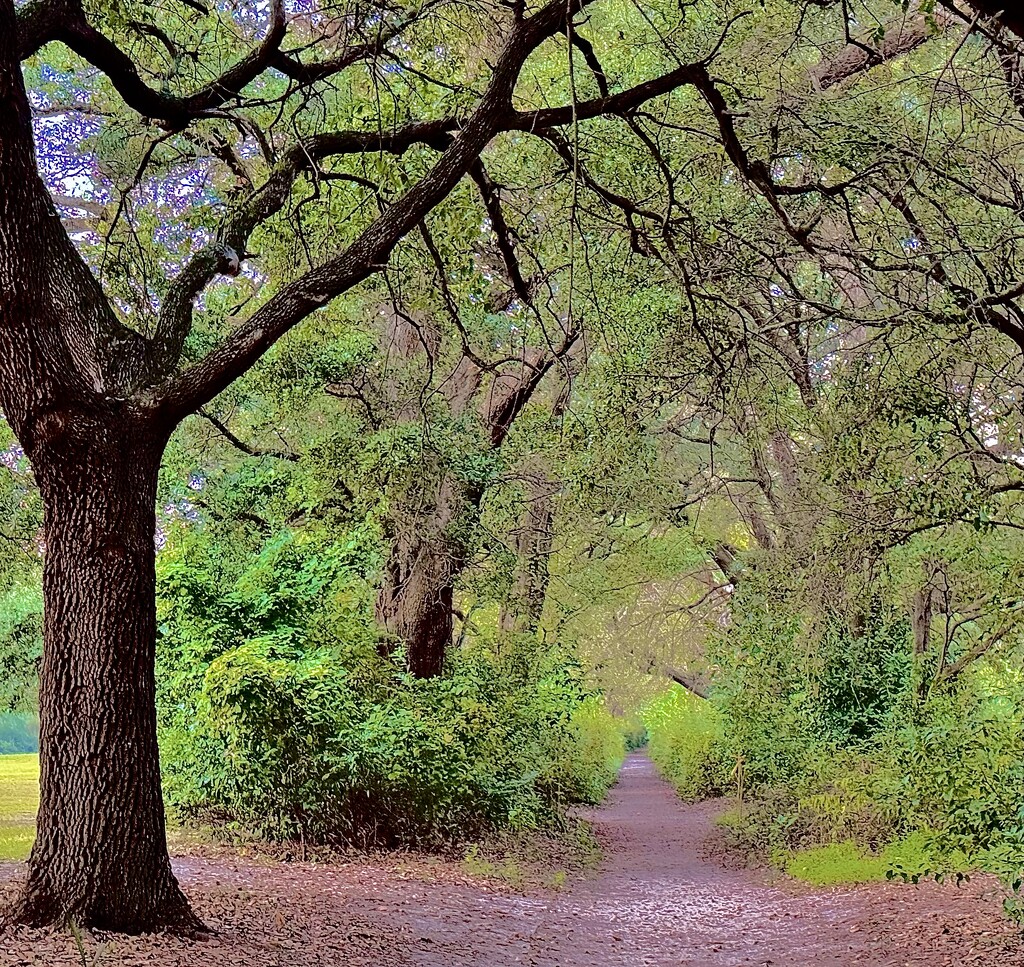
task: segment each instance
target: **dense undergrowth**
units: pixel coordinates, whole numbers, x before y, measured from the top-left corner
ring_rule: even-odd
[[[178,820],[205,823],[239,835],[342,846],[442,845],[495,832],[557,827],[568,804],[599,802],[614,778],[624,753],[624,735],[597,695],[585,685],[581,668],[561,647],[539,645],[531,636],[477,637],[452,650],[444,676],[419,681],[401,670],[402,662],[379,652],[366,584],[353,573],[350,560],[359,550],[352,540],[298,548],[291,539],[271,544],[254,563],[235,569],[198,533],[161,559],[161,740],[166,797]],[[205,621],[195,619],[199,601]]]
[[[457,655],[450,675],[425,683],[397,674],[363,682],[349,660],[330,650],[307,654],[257,646],[243,646],[212,661],[198,690],[184,697],[163,731],[167,797],[181,818],[206,820],[267,839],[300,838],[339,845],[437,844],[478,836],[495,829],[535,829],[558,821],[561,808],[573,802],[598,802],[613,778],[622,753],[621,733],[595,697],[586,695],[573,668],[556,655],[515,671],[483,654]]]
[[[1017,913],[1024,842],[1024,690],[1010,668],[979,664],[951,683],[936,683],[925,659],[915,655],[908,621],[878,612],[859,638],[835,625],[815,631],[813,660],[793,660],[808,644],[797,622],[764,622],[765,609],[753,607],[723,638],[719,655],[721,674],[709,702],[677,690],[649,706],[645,714],[653,760],[686,800],[728,794],[736,800],[722,821],[740,847],[769,859],[792,874],[818,884],[898,877],[956,876],[980,870],[998,873],[1013,890],[1007,909]]]

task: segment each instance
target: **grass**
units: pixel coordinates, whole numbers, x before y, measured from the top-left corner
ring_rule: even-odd
[[[39,763],[37,755],[9,755],[0,757],[0,861],[19,861],[27,857],[34,838],[34,823],[38,802]]]
[[[791,852],[785,858],[785,871],[790,876],[819,887],[870,882],[884,880],[890,865],[884,857],[863,851],[857,844],[848,841]]]
[[[927,834],[921,832],[892,843],[879,853],[869,852],[850,840],[831,844],[786,852],[776,859],[788,875],[816,886],[850,885],[885,880],[895,873],[902,873],[908,876],[923,875],[937,867],[970,868],[968,859],[961,855],[944,858],[944,862],[936,864],[936,858],[929,846]]]
[[[600,849],[588,825],[577,819],[568,823],[566,828],[557,832],[495,833],[468,847],[461,862],[461,869],[470,875],[501,881],[517,890],[538,889],[561,890],[572,877],[596,868],[600,858]]]

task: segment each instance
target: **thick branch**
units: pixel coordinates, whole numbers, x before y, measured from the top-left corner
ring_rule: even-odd
[[[383,53],[388,42],[394,39],[415,22],[421,19],[426,11],[436,4],[438,0],[430,0],[421,7],[388,27],[382,25],[376,37],[367,43],[347,46],[336,56],[323,61],[308,63],[302,62],[295,52],[278,52],[271,61],[271,66],[299,84],[306,86],[340,73],[357,62],[374,58]]]
[[[667,666],[663,671],[670,679],[700,699],[707,700],[710,695],[710,685],[701,675]]]
[[[478,159],[470,169],[470,174],[476,184],[491,223],[512,289],[517,297],[525,303],[530,303],[531,297],[529,287],[522,274],[518,259],[515,253],[511,232],[505,218],[499,195],[499,189],[490,177],[482,161]]]
[[[500,132],[566,124],[607,113],[621,113],[694,80],[696,68],[688,65],[616,95],[581,103],[575,112],[570,107],[530,112],[514,112],[510,101],[519,74],[529,54],[547,38],[564,29],[566,15],[576,12],[592,0],[576,0],[568,7],[556,0],[516,29],[497,64],[490,85],[475,110],[461,127],[454,119],[413,124],[386,136],[352,132],[323,136],[336,141],[338,150],[358,151],[373,139],[393,151],[417,142],[438,144],[452,130],[451,142],[432,170],[358,236],[348,249],[282,289],[203,361],[165,384],[154,401],[169,419],[176,421],[213,397],[251,366],[282,335],[322,305],[382,269],[395,246],[431,210],[445,198],[470,169],[490,140]]]
[[[873,67],[911,52],[919,47],[934,34],[937,24],[948,19],[940,13],[927,16],[918,6],[915,12],[886,30],[879,44],[875,47],[866,42],[851,41],[834,56],[821,62],[810,74],[812,82],[817,89],[824,90],[837,86],[863,73]]]
[[[1018,0],[967,0],[968,5],[982,16],[992,20],[1023,38],[1024,38],[1024,8]],[[942,5],[948,9],[956,10],[955,4],[950,0],[942,0]]]
[[[0,368],[14,367],[0,374],[0,403],[27,451],[34,449],[37,417],[60,406],[107,397],[123,399],[133,390],[143,362],[144,340],[120,323],[114,315],[98,283],[62,227],[52,197],[40,178],[35,156],[30,109],[18,58],[15,8],[10,0],[0,0],[0,226]]]
[[[1007,636],[1013,628],[1009,625],[1004,625],[986,638],[981,639],[978,643],[954,663],[948,665],[943,662],[936,674],[936,681],[948,683],[955,681],[969,665],[980,659]]]
[[[731,584],[736,585],[740,578],[741,567],[738,562],[736,552],[734,548],[724,543],[719,543],[710,551],[710,556],[722,573]]]
[[[17,19],[18,51],[21,60],[34,55],[43,46],[51,40],[55,39],[59,32],[74,16],[77,6],[72,0],[32,0],[18,10]]]
[[[295,144],[285,153],[262,186],[236,208],[222,226],[217,240],[196,253],[171,286],[162,306],[158,325],[152,341],[150,373],[150,382],[155,383],[167,377],[178,363],[183,345],[192,325],[195,298],[219,274],[237,275],[251,234],[261,224],[281,211],[290,196],[296,180],[304,173],[314,170],[319,162],[330,156],[378,152],[402,154],[418,143],[444,150],[453,138],[448,132],[456,130],[454,121],[446,119],[438,122],[413,122],[391,132],[327,132]]]
[[[500,448],[514,422],[529,402],[546,375],[555,364],[567,356],[580,337],[578,330],[567,335],[560,346],[552,352],[530,359],[528,354],[524,353],[522,364],[524,371],[512,378],[512,386],[499,395],[494,395],[494,388],[487,407],[486,420],[490,432],[492,446]],[[500,387],[500,379],[495,380],[495,388]]]
[[[60,41],[107,76],[126,104],[143,116],[154,119],[168,130],[180,129],[205,112],[227,103],[270,66],[277,55],[286,30],[284,0],[272,0],[267,35],[258,47],[218,77],[190,95],[180,96],[153,89],[146,84],[133,60],[115,43],[90,24],[78,0],[37,0],[24,8],[18,17],[19,53],[23,60],[49,41]]]

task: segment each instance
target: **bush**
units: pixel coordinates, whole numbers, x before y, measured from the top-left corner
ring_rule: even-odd
[[[552,756],[552,767],[560,772],[558,799],[562,801],[597,804],[603,800],[609,787],[613,784],[624,759],[627,743],[621,726],[608,711],[599,696],[593,695],[586,698],[574,708],[570,720],[570,728],[564,735],[560,747]],[[547,781],[553,787],[557,784]]]
[[[959,875],[976,868],[996,873],[1018,891],[1024,871],[1024,711],[1007,697],[981,697],[966,689],[953,694],[935,695],[910,714],[901,715],[881,735],[846,748],[834,747],[788,784],[756,788],[753,802],[729,816],[728,824],[742,846],[768,856],[790,872],[812,882],[850,882],[889,874],[915,880],[925,876]],[[1016,899],[1007,908],[1016,914]]]
[[[265,839],[301,838],[336,845],[436,845],[476,836],[493,829],[525,830],[556,822],[567,803],[600,801],[614,777],[623,754],[622,734],[597,697],[586,694],[577,669],[556,651],[539,657],[529,668],[510,669],[484,648],[457,653],[446,676],[423,682],[395,672],[377,682],[353,671],[354,657],[326,649],[306,654],[251,642],[211,661],[199,694],[188,698],[163,732],[167,798],[182,818],[211,820]]]
[[[715,706],[679,688],[676,688],[644,710],[643,717],[649,737],[649,754],[658,769],[673,785],[682,798],[689,801],[721,794],[735,786],[735,759],[725,741],[725,720]]]
[[[168,804],[180,819],[211,822],[254,837],[345,845],[441,844],[476,836],[487,830],[524,830],[559,822],[566,804],[599,801],[613,779],[623,754],[623,735],[597,695],[585,685],[579,665],[559,646],[541,646],[533,635],[505,636],[497,643],[479,631],[452,652],[444,676],[422,682],[400,672],[401,662],[381,656],[374,616],[375,585],[367,578],[379,564],[379,539],[370,523],[351,527],[286,531],[263,541],[255,552],[241,553],[234,541],[217,539],[211,528],[182,530],[159,556],[159,705],[162,758]]]

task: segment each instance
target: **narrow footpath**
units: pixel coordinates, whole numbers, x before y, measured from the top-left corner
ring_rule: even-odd
[[[883,884],[849,889],[814,890],[787,882],[775,883],[756,871],[730,868],[706,849],[714,839],[716,804],[682,806],[643,755],[630,756],[606,805],[590,815],[605,855],[599,872],[556,893],[523,895],[463,875],[456,870],[394,859],[352,861],[333,865],[258,863],[238,857],[176,860],[177,873],[200,914],[218,933],[202,942],[170,938],[86,938],[87,967],[311,967],[315,965],[415,967],[641,967],[900,967],[904,965],[1010,967],[1024,964],[1024,946],[1017,931],[1001,917],[998,885],[982,877],[965,886]],[[84,964],[69,936],[57,932],[21,931],[0,937],[0,966],[60,967]],[[0,865],[0,894],[12,887],[17,867]]]

